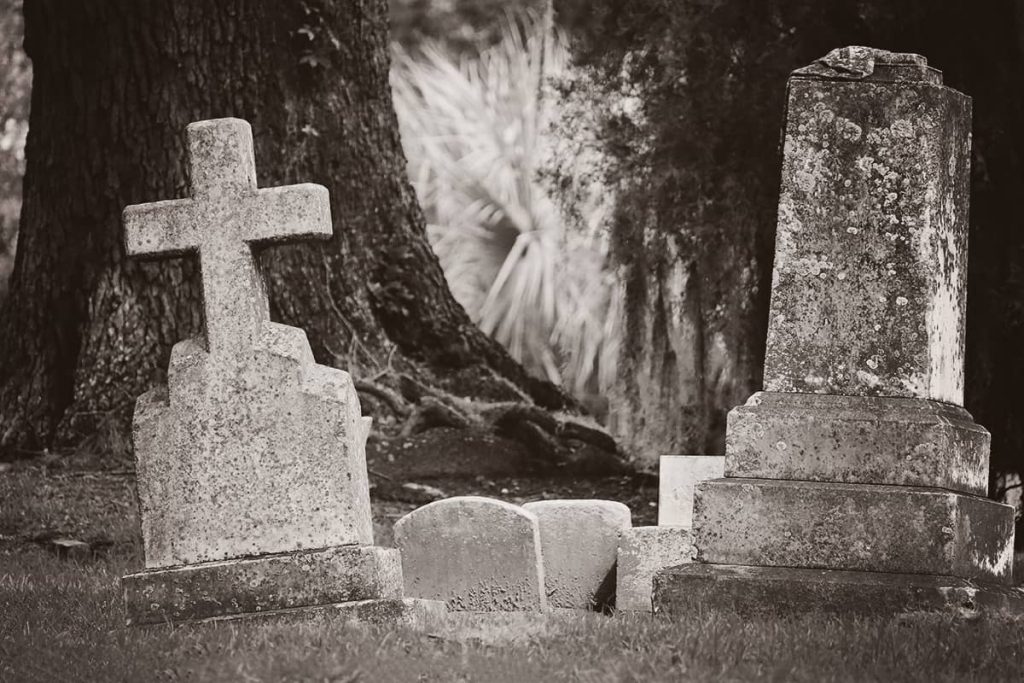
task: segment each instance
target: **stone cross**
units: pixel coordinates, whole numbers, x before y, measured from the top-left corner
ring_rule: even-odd
[[[198,253],[201,265],[207,351],[213,355],[241,353],[251,349],[263,322],[269,320],[267,297],[252,254],[251,245],[292,238],[331,236],[332,228],[327,188],[309,183],[258,190],[250,125],[242,119],[227,118],[191,123],[187,128],[191,198],[127,206],[123,214],[126,250],[129,256]]]

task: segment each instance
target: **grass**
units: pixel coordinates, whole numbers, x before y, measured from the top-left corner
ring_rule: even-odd
[[[764,619],[741,621],[714,614],[694,615],[681,623],[636,615],[586,615],[578,619],[555,619],[539,630],[519,633],[516,639],[480,637],[477,631],[463,631],[452,639],[439,634],[350,626],[321,613],[298,620],[260,619],[172,627],[124,628],[118,578],[141,567],[141,555],[131,511],[125,511],[124,489],[131,480],[83,488],[79,479],[9,472],[0,476],[0,681],[213,681],[594,681],[765,680],[794,681],[969,681],[1024,680],[1024,624],[992,620],[967,621],[927,616],[891,621],[844,620],[813,617],[780,621]],[[102,553],[84,560],[60,559],[38,542],[16,542],[12,539],[45,538],[50,527],[104,544]],[[73,496],[68,489],[89,491]]]

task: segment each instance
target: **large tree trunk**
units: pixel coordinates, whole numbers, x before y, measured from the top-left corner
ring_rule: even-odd
[[[975,117],[968,298],[967,408],[993,432],[993,471],[1024,468],[1024,426],[1017,394],[1024,379],[1024,288],[1024,230],[1019,195],[1024,182],[1024,0],[936,3],[930,0],[792,0],[675,2],[668,0],[597,1],[557,0],[560,21],[576,34],[576,63],[595,70],[599,102],[622,91],[638,94],[643,104],[639,124],[612,112],[602,132],[618,180],[619,210],[613,229],[613,255],[624,273],[626,332],[619,406],[627,419],[618,427],[626,444],[641,443],[647,453],[722,451],[725,411],[760,387],[780,165],[779,147],[787,74],[838,47],[854,44],[922,54],[945,73],[945,82],[973,97]]]
[[[531,379],[498,345],[478,331],[448,291],[442,271],[426,240],[422,215],[406,176],[388,80],[389,55],[386,0],[307,1],[197,0],[68,3],[57,0],[26,1],[26,47],[35,71],[20,243],[10,293],[0,317],[0,443],[7,453],[78,443],[112,423],[119,433],[138,394],[163,379],[171,345],[201,330],[197,263],[191,258],[143,262],[124,259],[120,210],[127,204],[186,196],[184,128],[191,121],[235,115],[253,124],[260,186],[316,181],[330,189],[335,237],[321,244],[266,248],[260,259],[267,277],[273,319],[306,329],[318,361],[349,369],[365,389],[370,407],[389,409],[420,427],[431,422],[416,411],[416,402],[428,395],[442,423],[465,419],[466,404],[444,400],[456,396],[556,409],[573,405],[555,386]],[[537,417],[548,436],[564,424]]]

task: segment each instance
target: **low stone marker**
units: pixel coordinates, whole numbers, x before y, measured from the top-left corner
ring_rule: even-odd
[[[652,612],[652,584],[655,574],[662,569],[691,563],[695,553],[691,528],[678,526],[647,526],[628,529],[623,532],[618,546],[617,559],[616,610]]]
[[[403,600],[399,552],[373,545],[365,446],[369,423],[362,415],[350,374],[315,364],[304,331],[270,322],[266,297],[251,251],[251,244],[297,237],[328,237],[332,229],[327,189],[309,184],[257,190],[250,124],[238,119],[220,119],[187,126],[191,198],[126,207],[124,214],[126,250],[129,256],[200,255],[205,317],[205,337],[178,342],[172,351],[167,384],[138,398],[133,434],[146,571],[122,579],[128,624],[221,617],[330,605],[351,616],[374,615],[403,619],[444,611],[439,603]]]
[[[503,611],[544,611],[548,609],[542,560],[539,523],[536,515],[516,505],[484,497],[466,496],[441,500],[417,509],[397,521],[394,529],[395,543],[401,552],[406,594],[413,597],[444,601],[450,610],[482,612]]]
[[[662,569],[690,563],[694,556],[693,536],[691,531],[695,485],[703,481],[724,477],[724,456],[692,456],[666,455],[660,457],[658,526],[633,528],[623,533],[618,549],[617,566],[616,606],[619,611],[652,611],[652,583],[654,575]]]
[[[744,614],[810,610],[846,614],[890,614],[914,610],[971,611],[984,607],[1024,612],[1024,597],[1011,587],[1014,509],[985,498],[990,436],[962,407],[971,112],[970,98],[942,84],[942,75],[919,56],[852,47],[836,50],[790,77],[765,369],[765,388],[728,417],[726,477],[697,485],[693,526],[698,563],[661,571],[655,576],[654,611],[680,614],[700,607]]]
[[[660,459],[659,482],[658,526],[682,526],[688,528],[692,526],[694,489],[698,482],[724,477],[725,460],[723,456],[662,455]]]
[[[539,520],[542,558],[548,599],[552,607],[570,609],[602,609],[614,602],[615,594],[617,549],[621,534],[631,527],[631,511],[622,503],[604,500],[549,500],[524,504],[524,509],[535,514]]]

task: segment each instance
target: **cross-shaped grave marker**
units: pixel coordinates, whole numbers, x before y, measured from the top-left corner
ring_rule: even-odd
[[[170,200],[127,206],[123,211],[126,250],[129,256],[199,253],[201,267],[207,349],[211,355],[232,354],[250,350],[263,322],[269,320],[267,297],[250,248],[254,244],[303,237],[329,237],[332,233],[328,190],[323,186],[307,183],[258,190],[250,124],[242,119],[226,118],[192,123],[187,129],[191,198]]]

